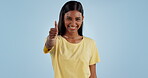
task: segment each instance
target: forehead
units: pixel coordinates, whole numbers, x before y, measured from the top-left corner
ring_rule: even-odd
[[[65,16],[70,16],[71,17],[72,16],[81,17],[82,15],[79,11],[73,10],[75,11],[67,11],[69,12],[65,13]]]

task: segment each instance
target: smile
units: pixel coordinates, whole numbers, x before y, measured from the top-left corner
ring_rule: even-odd
[[[78,27],[74,26],[76,27],[68,26],[68,28],[73,29],[73,30],[77,28]]]

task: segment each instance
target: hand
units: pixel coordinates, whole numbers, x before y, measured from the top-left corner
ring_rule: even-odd
[[[55,28],[51,28],[49,32],[49,36],[48,36],[50,40],[54,40],[58,34],[58,26],[56,20],[55,23]]]
[[[46,40],[45,46],[50,50],[56,43],[56,38],[58,34],[58,26],[56,20],[55,23],[55,28],[51,28],[49,32],[49,36],[47,38],[47,42]]]

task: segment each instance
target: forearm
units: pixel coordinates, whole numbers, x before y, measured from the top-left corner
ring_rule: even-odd
[[[48,50],[52,49],[52,48],[55,44],[55,39],[51,39],[48,37],[47,36],[47,40],[45,44],[46,48],[50,49]]]
[[[49,40],[47,40],[45,44],[46,48],[50,49],[54,46],[51,45]]]
[[[91,75],[90,76],[89,78],[97,78],[96,71],[96,64],[92,65],[89,66]]]
[[[92,75],[88,78],[97,78],[96,74],[90,74]]]

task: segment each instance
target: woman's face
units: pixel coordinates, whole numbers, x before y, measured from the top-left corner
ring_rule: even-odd
[[[66,26],[66,32],[67,32],[71,33],[78,32],[79,27],[80,28],[83,21],[83,17],[84,18],[80,12],[75,10],[73,11],[67,11],[69,12],[65,13],[64,18],[65,28]]]

